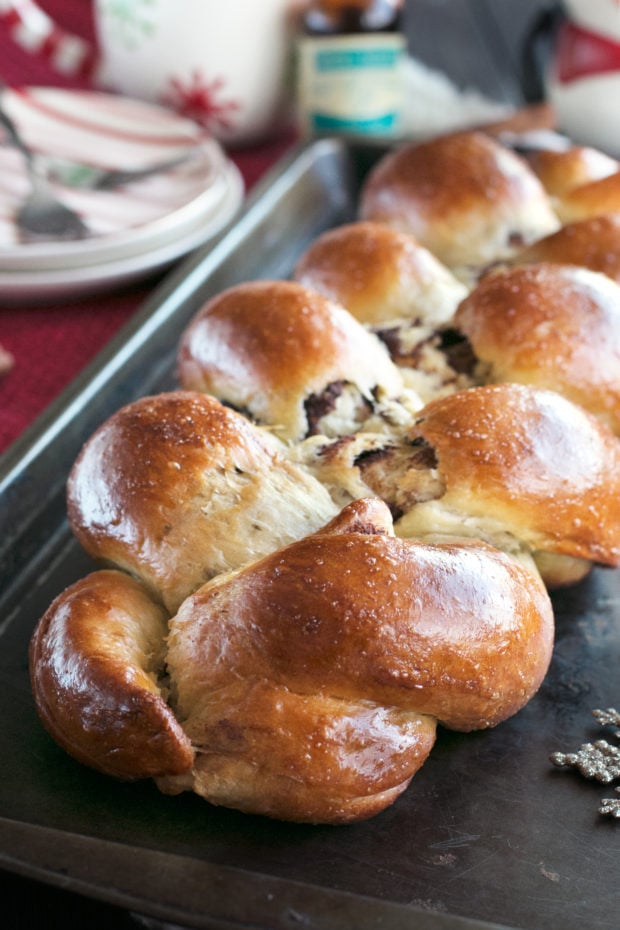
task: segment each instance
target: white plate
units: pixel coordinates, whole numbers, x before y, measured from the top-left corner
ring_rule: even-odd
[[[137,255],[117,258],[111,261],[75,267],[58,267],[54,269],[0,272],[0,305],[9,305],[53,302],[64,299],[73,299],[102,292],[130,284],[166,267],[182,256],[205,244],[226,226],[234,217],[243,199],[244,188],[241,175],[231,162],[226,171],[224,183],[225,192],[212,215],[200,218],[195,227],[187,231],[184,236]]]
[[[193,241],[193,230],[206,217],[213,218],[221,201],[230,201],[231,165],[220,146],[196,124],[161,107],[108,94],[44,88],[4,91],[3,103],[33,151],[54,158],[67,158],[98,167],[139,168],[164,161],[192,149],[192,158],[177,167],[111,191],[87,191],[55,185],[58,196],[81,214],[94,235],[81,241],[19,244],[11,216],[29,189],[23,157],[11,146],[0,146],[0,272],[43,271],[84,268],[97,264],[121,263],[182,240]]]

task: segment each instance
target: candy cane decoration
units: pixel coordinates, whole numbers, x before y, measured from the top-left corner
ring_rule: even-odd
[[[79,37],[60,29],[49,16],[30,0],[0,0],[0,22],[6,26],[13,41],[26,52],[44,57],[55,70],[67,76],[92,77],[96,69],[97,57],[95,50],[90,43]]]

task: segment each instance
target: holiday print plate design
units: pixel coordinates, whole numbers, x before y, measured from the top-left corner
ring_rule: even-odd
[[[81,215],[91,234],[82,240],[21,242],[14,221],[15,212],[30,189],[23,156],[0,134],[0,292],[5,284],[11,290],[11,276],[35,272],[39,275],[78,270],[87,282],[92,268],[130,262],[144,273],[160,265],[162,253],[171,261],[213,236],[231,217],[243,198],[242,180],[216,140],[193,122],[158,106],[108,94],[47,88],[25,88],[6,91],[2,103],[34,154],[41,171],[46,173],[58,198]],[[67,161],[90,168],[137,170],[164,164],[163,171],[104,190],[74,187]],[[64,174],[53,168],[65,165]]]
[[[71,266],[2,272],[2,254],[0,250],[0,306],[49,303],[64,299],[73,299],[101,293],[137,282],[149,275],[165,270],[176,260],[205,244],[219,233],[236,215],[244,193],[242,177],[232,164],[227,171],[226,192],[213,216],[202,217],[195,227],[189,229],[182,235],[155,245],[147,250],[136,254],[118,255],[107,261]]]

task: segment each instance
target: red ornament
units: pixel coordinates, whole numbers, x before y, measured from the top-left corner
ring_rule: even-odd
[[[230,130],[234,128],[234,114],[241,106],[238,101],[231,99],[226,100],[222,98],[226,82],[224,78],[217,77],[208,82],[200,71],[195,70],[188,81],[176,75],[169,80],[169,88],[161,98],[162,103],[171,106],[179,113],[212,130]]]

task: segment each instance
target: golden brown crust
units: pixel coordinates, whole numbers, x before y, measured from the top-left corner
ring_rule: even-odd
[[[205,686],[216,691],[235,677],[274,681],[298,694],[311,694],[318,691],[352,701],[371,701],[435,717],[451,728],[468,730],[493,726],[514,712],[540,683],[550,660],[550,610],[540,578],[503,553],[475,541],[429,544],[377,534],[329,534],[307,538],[227,579],[216,580],[203,587],[185,603],[172,623],[168,662],[178,686],[179,714],[189,717]]]
[[[425,248],[412,237],[380,223],[358,221],[328,230],[315,239],[299,260],[294,271],[296,280],[308,287],[343,305],[357,320],[376,329],[396,321],[435,326],[446,323],[451,318],[458,303],[466,294],[466,288]]]
[[[611,213],[604,215],[586,219],[567,224],[558,231],[535,242],[520,252],[511,260],[515,264],[549,262],[582,266],[605,274],[620,284],[620,213]]]
[[[359,533],[367,535],[394,535],[393,522],[389,511],[384,502],[378,499],[365,497],[350,502],[330,521],[320,530],[321,534],[337,535],[351,533]]]
[[[574,188],[608,176],[618,171],[619,165],[617,160],[597,149],[587,146],[574,145],[562,150],[534,149],[524,154],[527,162],[541,181],[545,189],[551,196],[560,198]]]
[[[407,144],[385,155],[367,177],[361,193],[359,214],[361,219],[381,222],[413,235],[451,269],[479,268],[513,253],[517,248],[558,228],[559,224],[541,183],[524,161],[503,145],[481,132],[459,132],[416,144]]]
[[[323,486],[281,457],[272,438],[206,394],[179,391],[144,398],[126,406],[107,420],[86,443],[70,474],[67,494],[70,525],[81,544],[93,558],[119,567],[142,579],[151,592],[173,612],[181,601],[208,578],[254,559],[317,528],[337,512]]]
[[[312,430],[307,404],[335,385],[353,387],[364,419],[372,412],[373,398],[379,394],[395,398],[403,389],[402,379],[383,345],[342,307],[298,283],[283,281],[254,281],[230,288],[209,301],[196,316],[181,338],[178,356],[178,372],[182,386],[188,389],[204,391],[249,414],[255,420],[274,429],[284,439],[301,439]],[[354,426],[355,415],[342,426],[345,432]]]
[[[209,582],[183,604],[170,629],[168,664],[177,687],[177,713],[199,751],[193,775],[193,788],[212,801],[287,819],[341,822],[374,814],[402,791],[434,743],[434,718],[461,730],[492,726],[520,709],[538,688],[549,664],[553,635],[552,611],[546,592],[536,571],[479,542],[425,544],[399,539],[388,533],[385,514],[378,532],[347,531],[348,517],[238,572]],[[381,516],[378,502],[352,504],[354,527],[362,514]]]
[[[32,684],[40,717],[56,741],[81,762],[122,778],[153,777],[164,792],[192,789],[213,803],[294,821],[344,823],[375,815],[402,793],[433,747],[437,723],[462,731],[493,726],[522,709],[542,683],[553,649],[553,614],[543,580],[557,585],[580,578],[594,562],[620,566],[620,440],[572,399],[611,421],[618,413],[619,344],[615,285],[579,268],[524,265],[489,274],[459,309],[459,322],[491,376],[505,382],[441,397],[416,413],[403,400],[404,378],[370,328],[405,319],[408,327],[442,325],[451,318],[443,303],[422,304],[452,278],[434,254],[462,274],[513,254],[518,245],[558,227],[541,183],[519,157],[481,133],[459,133],[396,151],[382,160],[364,188],[359,221],[325,234],[301,257],[297,282],[261,281],[233,287],[209,301],[184,333],[177,361],[185,389],[130,403],[104,423],[82,450],[68,481],[69,523],[88,554],[125,570],[95,572],[60,595],[36,627],[29,652]],[[345,402],[332,414],[316,413],[342,389]],[[273,435],[279,436],[297,442],[295,454]],[[611,231],[620,216],[597,221]]]
[[[435,741],[436,719],[367,701],[351,701],[321,693],[304,695],[264,680],[235,681],[204,699],[199,711],[184,723],[198,749],[197,760],[190,777],[157,779],[160,788],[169,793],[190,788],[210,802],[248,812],[298,822],[343,824],[363,820],[379,813],[396,800],[425,761]]]
[[[484,363],[488,381],[514,381],[556,391],[593,413],[608,425],[616,434],[620,434],[620,286],[605,276],[582,268],[545,263],[510,268],[487,275],[460,305],[454,323],[468,339],[478,359]]]
[[[31,682],[38,712],[48,731],[63,748],[79,761],[103,772],[124,779],[133,779],[180,774],[191,768],[194,755],[190,742],[164,700],[156,678],[162,672],[166,616],[136,581],[117,571],[101,571],[89,575],[60,594],[38,624],[31,641],[30,650]]]
[[[620,213],[620,171],[610,175],[574,188],[567,192],[558,201],[556,208],[563,224],[612,213]]]
[[[253,813],[302,822],[345,823],[373,816],[394,801],[426,759],[434,743],[437,721],[462,730],[492,726],[519,710],[537,690],[549,664],[553,638],[553,616],[547,594],[535,569],[475,541],[422,544],[395,538],[387,507],[377,500],[357,500],[317,532],[241,570],[213,579],[185,601],[171,622],[165,655],[166,615],[135,580],[117,571],[96,571],[60,594],[36,628],[30,648],[31,675],[38,712],[55,740],[80,762],[121,778],[153,777],[166,793],[191,788],[210,801]],[[157,682],[166,661],[175,712],[166,704]]]
[[[413,441],[422,439],[433,448],[445,490],[440,499],[416,505],[398,524],[398,531],[404,535],[447,531],[448,520],[463,533],[480,534],[486,524],[490,536],[505,531],[531,548],[614,566],[620,564],[620,442],[603,423],[557,393],[509,383],[469,389],[430,403],[424,408],[409,435]]]

